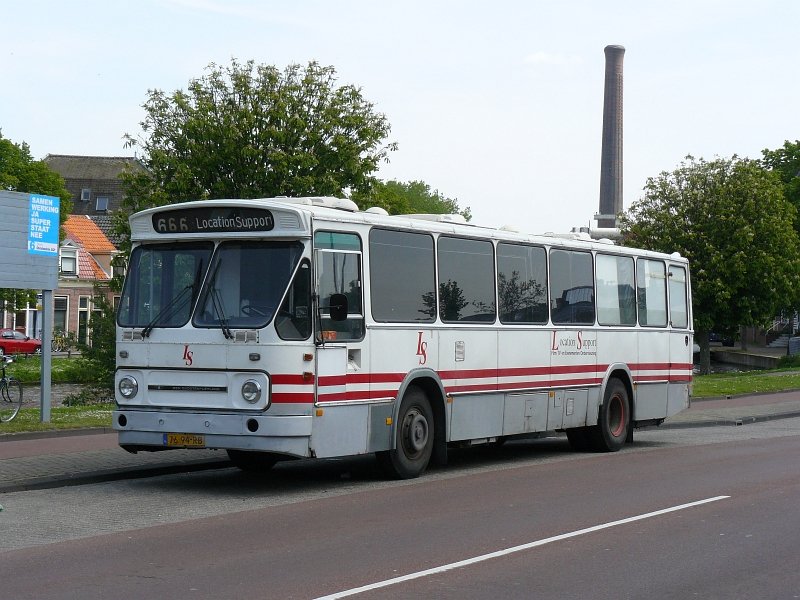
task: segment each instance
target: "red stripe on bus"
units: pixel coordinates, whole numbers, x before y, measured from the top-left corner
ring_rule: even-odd
[[[296,403],[309,404],[314,402],[314,393],[273,393],[271,397],[271,403]]]

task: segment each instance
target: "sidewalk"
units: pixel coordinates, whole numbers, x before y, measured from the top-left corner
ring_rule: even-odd
[[[109,429],[87,431],[34,434],[0,435],[0,494],[8,492],[55,487],[179,472],[224,468],[230,466],[225,452],[212,450],[176,450],[131,454],[118,447],[116,433]],[[724,425],[735,426],[775,419],[800,417],[800,391],[787,392],[718,399],[694,400],[689,409],[667,420],[661,427],[672,428],[703,427]]]

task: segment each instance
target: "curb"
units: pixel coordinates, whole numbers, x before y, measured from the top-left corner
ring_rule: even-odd
[[[800,417],[800,411],[789,411],[791,412],[778,413],[767,415],[763,415],[747,416],[734,419],[721,417],[717,418],[710,418],[709,420],[680,422],[671,423],[667,422],[660,425],[659,428],[667,428],[678,429],[708,427],[723,426],[739,426],[756,423],[776,420]]]
[[[93,427],[91,428],[57,429],[40,431],[11,433],[0,433],[0,443],[5,442],[29,440],[63,437],[88,435],[117,433],[117,431],[111,427]]]
[[[119,469],[106,469],[93,472],[75,474],[74,476],[65,475],[60,477],[56,476],[47,476],[16,483],[0,484],[0,493],[40,490],[65,487],[132,479],[137,479],[164,475],[220,469],[231,467],[232,463],[226,458],[221,458],[216,460],[200,459],[196,461],[188,461],[157,466],[131,467]]]

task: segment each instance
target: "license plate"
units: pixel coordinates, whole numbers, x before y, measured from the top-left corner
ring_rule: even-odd
[[[163,445],[169,447],[200,448],[205,448],[205,437],[201,434],[165,433],[163,440]]]

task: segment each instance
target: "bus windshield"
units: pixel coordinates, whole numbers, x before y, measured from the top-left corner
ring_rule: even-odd
[[[231,328],[241,327],[250,328],[262,328],[272,320],[303,252],[303,245],[299,242],[237,242],[221,243],[214,255],[198,304],[193,321],[194,326],[221,328],[228,337]]]
[[[194,303],[198,296],[203,277],[213,250],[213,242],[176,244],[151,244],[138,246],[133,250],[118,313],[119,325],[125,327],[144,327],[147,334],[153,327],[181,327],[188,322]]]
[[[143,244],[134,249],[120,305],[118,320],[120,327],[144,327],[142,334],[147,337],[154,328],[177,328],[186,325],[194,311],[193,324],[198,327],[221,328],[228,338],[231,327],[262,328],[271,321],[302,255],[303,247],[301,242],[236,242],[219,243],[215,253],[213,242],[174,244]]]

